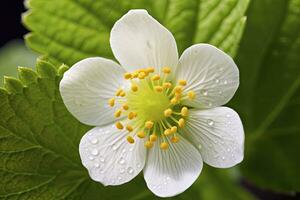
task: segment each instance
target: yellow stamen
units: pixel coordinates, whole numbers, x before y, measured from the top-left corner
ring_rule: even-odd
[[[138,86],[136,84],[132,84],[131,86],[131,90],[134,92],[136,92],[138,90]]]
[[[120,94],[121,97],[124,97],[126,94],[123,90]]]
[[[148,75],[146,73],[142,71],[143,72],[139,72],[138,77],[139,79],[143,79]]]
[[[167,117],[171,116],[173,111],[171,111],[173,110],[169,108],[164,111],[164,116]]]
[[[146,141],[144,145],[145,145],[146,148],[152,148],[153,147],[153,143],[150,141]]]
[[[187,94],[189,99],[191,100],[195,99],[196,95],[194,91],[189,91]]]
[[[110,98],[108,102],[109,104],[112,108],[115,104],[115,98],[111,98],[111,100]]]
[[[155,69],[153,67],[149,67],[145,69],[147,70],[146,71],[149,73],[153,73]]]
[[[121,130],[121,129],[125,128],[124,127],[121,122],[116,122],[115,124],[117,128]]]
[[[179,137],[175,136],[171,138],[171,142],[176,143],[179,141]]]
[[[160,148],[164,150],[168,149],[168,143],[164,142],[163,142],[160,144]]]
[[[182,118],[180,118],[178,122],[179,127],[182,128],[183,128],[185,124],[185,120]]]
[[[171,88],[172,86],[173,85],[169,82],[165,82],[164,84],[163,82],[163,87],[166,88]]]
[[[132,132],[133,131],[133,127],[132,126],[128,124],[126,127],[127,131]]]
[[[149,129],[151,129],[153,127],[154,123],[152,121],[148,121],[145,123],[145,127]]]
[[[137,136],[140,138],[144,138],[146,136],[144,131],[139,131],[141,132],[138,132]]]
[[[180,80],[178,81],[179,85],[184,86],[186,86],[187,83],[186,80]]]
[[[181,100],[180,99],[182,95],[181,93],[175,93],[175,97],[177,100]]]
[[[138,72],[133,72],[132,74],[132,78],[137,78],[138,76]]]
[[[132,136],[128,136],[127,139],[127,141],[131,144],[133,144],[135,141],[133,137]]]
[[[169,67],[163,67],[162,71],[164,72],[162,73],[169,74],[171,72],[171,68]]]
[[[156,81],[160,79],[160,77],[157,73],[156,75],[154,75],[151,79],[154,81]]]
[[[184,116],[188,116],[188,108],[186,107],[182,107],[181,111],[181,115]]]
[[[132,78],[132,74],[130,73],[125,73],[124,76],[125,79],[129,79]]]
[[[122,110],[120,109],[118,109],[114,114],[115,117],[117,118],[121,116]]]
[[[177,127],[176,126],[172,126],[170,130],[171,130],[171,133],[176,133],[177,131]]]
[[[150,135],[150,140],[151,142],[155,142],[157,140],[157,136],[155,134],[151,134],[153,135]]]
[[[128,110],[129,108],[128,104],[126,103],[125,102],[122,106],[122,107],[124,110]]]
[[[136,115],[134,112],[130,112],[128,115],[128,119],[132,120]]]
[[[115,94],[116,96],[120,96],[123,91],[121,88],[117,90]]]
[[[164,131],[164,135],[168,136],[168,135],[172,134],[171,129],[167,129]]]
[[[175,97],[173,98],[172,98],[170,102],[172,102],[170,103],[174,105],[177,104],[178,101]]]
[[[183,89],[183,87],[181,86],[178,86],[174,87],[174,92],[177,93],[181,93]]]
[[[158,92],[162,92],[163,91],[163,87],[161,86],[155,86],[155,90]]]

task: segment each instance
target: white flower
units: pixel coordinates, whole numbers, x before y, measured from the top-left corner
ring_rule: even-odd
[[[144,177],[148,187],[155,195],[162,197],[170,197],[178,194],[190,187],[200,174],[204,162],[214,167],[225,168],[233,166],[243,160],[244,142],[244,135],[242,123],[237,113],[229,108],[220,106],[227,103],[233,96],[239,85],[239,72],[233,60],[222,51],[208,44],[197,44],[186,49],[179,59],[175,40],[171,33],[144,10],[131,10],[115,23],[112,29],[110,37],[111,48],[120,65],[111,60],[103,58],[88,58],[77,63],[65,73],[60,85],[60,91],[64,102],[68,110],[82,123],[97,126],[86,133],[81,140],[79,148],[82,163],[87,168],[92,179],[106,185],[119,185],[130,181],[143,170]]]

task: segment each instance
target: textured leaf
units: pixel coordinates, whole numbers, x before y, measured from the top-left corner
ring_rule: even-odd
[[[81,164],[78,151],[78,144],[83,134],[87,132],[91,127],[82,124],[72,117],[66,109],[63,103],[58,90],[58,84],[62,77],[62,72],[68,68],[63,64],[58,70],[48,62],[44,60],[39,60],[36,66],[38,73],[28,68],[19,68],[19,74],[20,80],[9,77],[5,78],[5,89],[0,89],[0,175],[1,179],[0,186],[0,199],[43,199],[47,200],[68,199],[117,199],[158,199],[147,188],[143,180],[140,176],[130,183],[121,186],[104,188],[101,184],[93,182],[89,177],[85,169]],[[181,199],[191,196],[206,196],[210,194],[214,194],[213,199],[219,199],[223,192],[222,186],[218,186],[218,192],[214,186],[216,179],[219,183],[226,184],[229,188],[231,192],[226,191],[229,200],[238,194],[243,200],[252,199],[250,195],[235,185],[235,180],[226,174],[226,172],[217,172],[209,170],[191,189],[177,198]],[[207,191],[200,186],[204,183],[211,189]]]
[[[241,47],[237,59],[238,64],[241,72],[241,86],[234,104],[244,120],[247,132],[249,136],[247,140],[246,151],[246,159],[243,164],[243,172],[249,179],[262,187],[282,191],[300,191],[300,163],[299,156],[300,148],[299,144],[300,138],[300,126],[299,122],[300,116],[300,22],[300,0],[294,0],[288,1],[282,0],[278,1],[268,0],[263,1],[255,0],[250,6],[247,26],[245,32],[244,38],[241,43]]]
[[[33,32],[26,36],[27,44],[33,49],[52,58],[52,60],[71,65],[80,60],[87,57],[96,56],[111,58],[113,57],[109,43],[109,36],[111,28],[115,22],[117,20],[130,9],[139,8],[145,8],[152,15],[168,28],[175,35],[180,53],[189,46],[195,43],[205,42],[213,44],[234,56],[245,24],[245,19],[244,14],[247,8],[249,0],[170,0],[156,0],[152,1],[146,0],[133,0],[129,1],[105,0],[30,0],[26,2],[29,10],[23,17],[25,25]]]

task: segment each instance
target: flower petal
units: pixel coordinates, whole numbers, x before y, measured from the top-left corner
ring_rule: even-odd
[[[158,70],[164,66],[168,66],[174,68],[177,66],[178,60],[178,55],[176,42],[172,34],[163,26],[151,16],[147,12],[146,10],[131,10],[116,22],[111,31],[110,44],[115,57],[126,70],[130,71],[148,66],[154,67]]]
[[[184,137],[179,136],[181,140],[175,144],[169,142],[170,147],[166,150],[160,149],[159,145],[162,141],[161,137],[154,145],[149,152],[147,162],[145,166],[144,173],[144,177],[146,181],[148,188],[156,195],[162,197],[171,197],[181,193],[191,186],[200,174],[203,164],[201,156],[199,152],[193,145],[183,138]]]
[[[243,126],[239,117],[237,113],[233,110],[227,107],[218,107],[213,109],[205,110],[191,110],[187,121],[186,126],[183,130],[186,136],[195,146],[199,148],[204,162],[214,167],[223,168],[231,167],[239,163],[243,160],[244,154],[244,135]]]
[[[185,91],[193,90],[196,94],[196,98],[192,101],[187,100],[183,103],[187,105],[198,108],[208,108],[215,107],[226,104],[233,96],[237,89],[239,84],[239,71],[232,58],[222,51],[211,45],[207,44],[197,44],[186,49],[180,58],[177,70],[177,81],[183,79],[187,81],[187,85],[185,87]]]
[[[143,168],[145,163],[146,154],[146,150],[143,145],[143,141],[135,137],[135,144],[127,143],[125,130],[117,130],[114,125],[105,125],[107,126],[93,128],[85,134],[81,140],[79,147],[80,155],[83,165],[88,169],[90,177],[94,180],[100,182],[104,185],[119,185],[128,182],[138,175]]]
[[[110,60],[103,58],[98,58],[87,58],[77,63],[65,73],[60,83],[60,91],[63,101],[67,108],[77,119],[83,123],[91,125],[101,125],[112,122],[114,119],[114,109],[108,105],[108,100],[114,96],[117,89],[121,87],[124,87],[125,83],[122,78],[123,78],[124,69],[122,68],[116,63]]]

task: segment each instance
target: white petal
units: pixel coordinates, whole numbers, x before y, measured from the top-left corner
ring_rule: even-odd
[[[122,68],[116,63],[110,60],[103,58],[87,58],[77,63],[65,73],[60,83],[60,91],[63,101],[67,108],[77,119],[83,123],[91,125],[101,125],[112,122],[114,119],[114,109],[108,105],[108,100],[114,96],[117,89],[125,86],[125,81],[123,81],[123,77],[124,69]]]
[[[135,137],[135,143],[133,144],[128,143],[126,139],[127,132],[116,129],[114,125],[105,125],[107,126],[93,128],[82,137],[79,147],[80,155],[83,165],[88,169],[90,177],[94,180],[100,182],[104,185],[119,185],[128,182],[138,175],[143,168],[145,163],[146,150],[143,145],[143,141]]]
[[[187,86],[185,86],[185,91],[193,90],[196,94],[196,99],[192,101],[183,102],[190,106],[200,108],[210,108],[226,104],[233,96],[237,89],[239,84],[239,71],[232,58],[222,51],[211,45],[207,44],[197,44],[186,49],[180,58],[177,70],[177,80],[183,79],[187,81]]]
[[[175,144],[170,143],[170,147],[166,150],[162,150],[159,146],[162,141],[161,138],[154,145],[149,152],[147,162],[144,171],[144,177],[146,181],[148,188],[156,195],[162,197],[169,197],[174,196],[183,192],[192,185],[199,175],[202,169],[203,164],[201,156],[199,152],[193,145],[183,138],[184,137],[179,136],[181,140]]]
[[[174,68],[177,66],[178,60],[178,55],[176,42],[172,34],[163,26],[151,16],[147,12],[146,10],[131,10],[116,22],[111,31],[110,44],[115,57],[126,70],[131,71],[139,68],[152,66],[159,70],[160,67],[167,66]]]
[[[223,168],[231,167],[239,163],[243,160],[244,154],[244,135],[243,126],[239,117],[237,113],[233,110],[229,108],[225,107],[218,107],[207,110],[191,110],[187,121],[186,126],[183,130],[185,135],[195,146],[199,148],[201,154],[204,162],[214,167]]]

